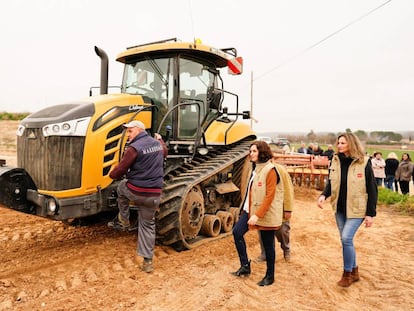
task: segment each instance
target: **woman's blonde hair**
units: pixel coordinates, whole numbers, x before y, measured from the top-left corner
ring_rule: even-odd
[[[336,146],[338,146],[338,144],[339,138],[344,137],[347,142],[349,149],[349,153],[351,158],[356,159],[360,162],[364,161],[365,152],[363,147],[359,139],[355,134],[348,132],[346,133],[342,133],[338,135],[336,142]]]
[[[398,161],[398,158],[395,152],[390,152],[387,157],[389,159],[397,159]]]

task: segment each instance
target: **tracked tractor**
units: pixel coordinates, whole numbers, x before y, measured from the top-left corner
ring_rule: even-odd
[[[56,220],[65,221],[93,216],[104,212],[117,210],[117,181],[110,179],[109,174],[122,157],[127,141],[122,125],[132,120],[141,120],[150,134],[160,133],[168,146],[168,156],[165,162],[164,185],[160,208],[156,215],[157,242],[181,250],[193,248],[201,243],[229,234],[238,216],[242,198],[246,191],[246,177],[250,164],[247,157],[249,145],[256,136],[252,129],[243,119],[249,119],[251,113],[239,111],[238,95],[225,90],[220,70],[225,68],[236,73],[241,73],[241,60],[234,48],[218,49],[197,42],[183,43],[174,38],[128,48],[117,56],[117,60],[125,65],[119,94],[108,94],[108,57],[104,51],[95,46],[95,51],[101,59],[101,72],[100,95],[91,95],[84,99],[46,108],[32,114],[22,120],[17,130],[17,168],[0,167],[0,204],[15,210]]]

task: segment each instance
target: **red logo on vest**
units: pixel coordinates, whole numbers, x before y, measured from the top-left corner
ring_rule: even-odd
[[[258,187],[261,187],[262,186],[262,182],[258,182]]]
[[[362,178],[363,176],[363,174],[362,173],[358,173],[357,176],[357,178]]]

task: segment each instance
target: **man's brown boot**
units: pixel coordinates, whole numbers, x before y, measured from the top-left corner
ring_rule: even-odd
[[[353,280],[352,279],[351,272],[348,272],[344,271],[341,280],[337,282],[337,285],[343,287],[348,287],[352,284]]]
[[[358,267],[354,267],[356,268],[353,268],[351,274],[352,282],[356,282],[359,281],[359,276]]]

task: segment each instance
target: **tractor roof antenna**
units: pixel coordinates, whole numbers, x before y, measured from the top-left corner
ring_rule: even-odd
[[[200,44],[202,44],[202,40],[200,38],[196,38],[195,31],[195,26],[193,16],[193,12],[191,2],[193,1],[189,0],[188,0],[190,17],[191,27],[192,32],[193,36],[193,41],[194,47],[195,47]]]
[[[191,4],[191,0],[188,0],[190,15],[191,27],[193,35],[193,42],[196,47],[197,44],[201,44],[201,40],[196,38],[195,34],[195,30],[193,18],[193,13]]]

